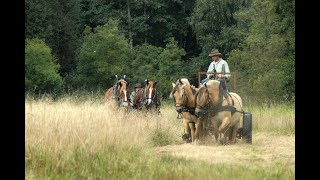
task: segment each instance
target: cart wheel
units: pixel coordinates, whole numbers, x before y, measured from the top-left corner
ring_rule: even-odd
[[[244,112],[243,117],[243,125],[242,136],[246,143],[252,144],[252,114],[249,112]]]

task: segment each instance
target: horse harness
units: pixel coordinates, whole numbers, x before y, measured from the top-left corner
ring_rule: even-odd
[[[233,104],[229,105],[222,106],[223,101],[224,101],[223,97],[223,93],[221,93],[219,95],[219,99],[221,99],[217,105],[212,108],[208,106],[210,106],[209,101],[209,94],[207,89],[206,87],[207,96],[205,104],[203,107],[199,105],[197,105],[197,109],[198,108],[205,114],[209,112],[213,112],[214,115],[219,112],[224,111],[230,111],[232,116],[235,112],[239,112],[241,113],[245,112],[243,110],[241,111],[236,110],[236,108],[234,106],[234,101],[231,95],[226,91],[224,93],[226,93],[231,99]]]

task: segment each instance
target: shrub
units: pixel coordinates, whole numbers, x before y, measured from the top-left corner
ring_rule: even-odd
[[[58,90],[62,87],[63,81],[62,77],[58,74],[59,64],[55,61],[57,61],[52,54],[51,49],[47,46],[43,40],[37,39],[26,39],[25,44],[26,42],[25,51],[25,91],[42,92],[50,92]]]

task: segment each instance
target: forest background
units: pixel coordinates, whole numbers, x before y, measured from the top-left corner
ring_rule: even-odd
[[[25,92],[34,95],[50,94],[56,97],[71,92],[88,92],[102,94],[114,84],[114,74],[125,75],[132,86],[138,82],[142,83],[146,79],[158,81],[158,87],[163,99],[168,98],[171,88],[171,82],[175,82],[179,78],[188,78],[193,85],[198,85],[197,72],[206,71],[211,60],[208,55],[212,48],[217,48],[222,54],[222,58],[228,62],[231,72],[236,72],[237,91],[241,96],[261,102],[294,102],[295,98],[295,1],[289,0],[121,0],[25,0]]]

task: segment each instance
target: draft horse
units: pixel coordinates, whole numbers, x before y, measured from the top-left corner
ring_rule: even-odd
[[[104,98],[105,103],[111,105],[112,109],[116,109],[119,107],[128,107],[129,105],[130,98],[129,93],[129,81],[128,83],[125,79],[121,79],[117,81],[117,89],[115,92],[114,89],[116,87],[110,87],[106,92]]]
[[[201,123],[201,119],[195,116],[195,110],[196,104],[195,97],[197,90],[193,87],[189,83],[188,79],[184,78],[176,81],[176,83],[172,83],[173,88],[170,94],[170,98],[174,98],[174,99],[176,110],[182,118],[183,119],[184,133],[182,137],[186,142],[190,142],[190,134],[191,136],[191,142],[196,145],[198,141],[200,138],[201,128],[202,130]]]
[[[145,85],[144,92],[142,98],[143,103],[144,101],[144,108],[148,110],[154,110],[158,113],[160,113],[161,100],[159,99],[161,98],[158,92],[156,87],[157,83],[157,81],[149,81],[147,78],[145,81]]]
[[[222,94],[222,89],[220,85],[220,81],[216,80],[209,80],[204,86],[200,88],[196,95],[196,101],[195,116],[200,117],[207,118],[211,123],[213,127],[214,135],[217,143],[220,136],[220,142],[223,144],[228,144],[226,143],[234,144],[236,140],[236,136],[240,125],[240,121],[242,120],[243,116],[242,101],[241,97],[237,94],[232,92],[228,93],[229,102],[232,102],[232,105],[228,106],[227,100]],[[228,141],[226,140],[228,136]]]

